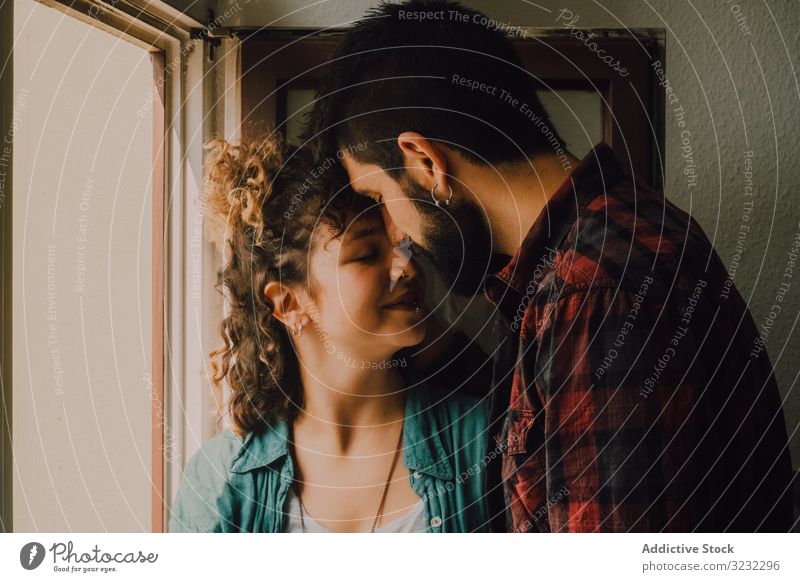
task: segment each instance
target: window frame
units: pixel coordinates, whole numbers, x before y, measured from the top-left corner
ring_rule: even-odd
[[[188,228],[200,218],[198,201],[202,189],[203,141],[216,132],[219,124],[210,112],[223,106],[213,99],[216,63],[210,60],[210,43],[194,34],[203,24],[159,0],[116,0],[110,4],[98,0],[36,0],[41,3],[123,39],[151,52],[156,90],[153,102],[153,235],[151,443],[151,532],[167,531],[170,504],[175,497],[185,462],[209,430],[203,421],[207,417],[200,401],[209,388],[200,369],[188,367],[204,361],[203,337],[196,337],[189,315],[205,309],[208,288],[213,288],[215,266],[208,245],[200,245],[199,273],[188,269],[193,250]],[[8,181],[7,201],[2,210],[2,280],[3,306],[1,365],[3,398],[0,404],[2,460],[0,464],[0,482],[3,486],[3,504],[0,508],[0,530],[11,531],[13,505],[11,492],[13,465],[11,402],[11,332],[12,215],[11,195],[14,182]],[[3,70],[2,99],[5,109],[13,100],[13,73],[9,66]],[[6,0],[0,14],[0,26],[13,32],[12,1]],[[3,36],[12,41],[1,46],[4,62],[13,56],[13,34]],[[199,274],[201,293],[194,299],[188,291]]]
[[[12,328],[13,300],[11,293],[13,287],[12,274],[13,264],[12,232],[13,214],[12,198],[13,186],[13,144],[7,144],[4,134],[1,148],[5,159],[3,188],[0,192],[0,533],[12,532],[13,497],[12,422],[11,411],[13,407],[11,386],[12,374]],[[13,76],[14,3],[10,0],[0,0],[0,60],[3,64],[0,68],[0,120],[4,129],[10,126],[13,116],[13,103],[14,99]]]

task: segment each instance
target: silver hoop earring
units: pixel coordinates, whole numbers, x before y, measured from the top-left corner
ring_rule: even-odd
[[[448,185],[449,193],[448,197],[444,200],[438,200],[435,195],[435,192],[438,185],[434,184],[431,190],[431,196],[434,202],[437,207],[445,206],[449,206],[452,198],[453,194],[452,186]]]
[[[301,321],[300,323],[296,323],[293,327],[292,331],[293,335],[297,336],[299,337],[302,333],[303,325]]]

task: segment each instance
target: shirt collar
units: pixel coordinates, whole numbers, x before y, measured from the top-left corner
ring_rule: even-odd
[[[410,388],[406,401],[405,418],[403,433],[403,463],[406,468],[442,479],[452,479],[454,475],[451,463],[442,444],[440,434],[442,430],[437,419],[434,406],[428,393],[430,387],[423,383]],[[283,420],[275,420],[265,429],[259,432],[251,432],[241,439],[242,445],[231,461],[230,471],[234,473],[243,473],[269,465],[289,455],[289,424]]]
[[[264,429],[258,432],[252,431],[243,438],[239,437],[243,444],[237,453],[232,457],[230,471],[236,473],[244,473],[257,468],[264,467],[289,454],[289,426],[287,422],[281,419],[275,419]]]
[[[563,239],[586,205],[601,192],[606,192],[615,184],[625,177],[622,165],[608,144],[601,142],[590,151],[549,199],[543,210],[534,222],[516,253],[501,271],[487,277],[484,282],[484,290],[488,299],[500,308],[504,315],[511,320],[519,308],[521,297],[531,281],[531,276],[540,263],[552,266],[558,259],[558,250]],[[539,285],[541,280],[533,282]]]

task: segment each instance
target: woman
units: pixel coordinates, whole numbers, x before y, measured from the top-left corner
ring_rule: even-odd
[[[411,383],[400,349],[419,344],[425,336],[426,314],[422,302],[423,281],[414,260],[409,260],[408,241],[390,241],[378,206],[345,188],[334,197],[322,179],[336,171],[325,164],[317,167],[300,152],[290,154],[277,134],[237,146],[215,140],[203,199],[207,217],[227,239],[227,263],[219,275],[231,307],[220,328],[225,346],[211,353],[216,388],[225,380],[230,386],[229,412],[233,427],[210,440],[187,463],[170,522],[170,531],[329,532],[450,532],[487,531],[489,519],[481,470],[486,452],[487,409],[483,403],[471,397],[449,394],[424,382]]]

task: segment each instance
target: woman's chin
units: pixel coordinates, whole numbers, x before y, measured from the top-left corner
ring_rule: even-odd
[[[426,333],[426,326],[420,323],[409,327],[398,332],[394,339],[398,340],[396,347],[400,349],[408,347],[412,347],[421,343],[425,339]]]
[[[375,341],[379,339],[385,344],[380,350],[384,352],[390,360],[398,350],[415,346],[419,344],[425,339],[426,333],[426,326],[422,324],[416,325],[412,324],[404,328],[399,328],[395,331],[383,331],[374,337]]]

